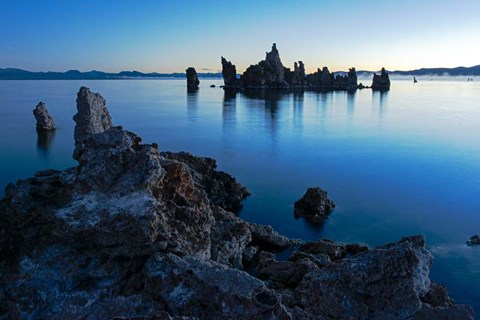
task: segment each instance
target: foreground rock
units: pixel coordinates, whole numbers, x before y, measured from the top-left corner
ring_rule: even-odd
[[[380,75],[374,74],[373,77],[372,85],[371,86],[372,90],[382,91],[386,91],[390,89],[390,81],[388,73],[386,72],[385,68],[381,68],[381,73]]]
[[[47,108],[44,102],[39,102],[39,103],[33,111],[34,116],[36,120],[36,129],[39,131],[44,131],[55,130],[56,128],[55,123],[53,119],[49,113]]]
[[[423,319],[427,317],[473,319],[471,307],[454,304],[443,288],[431,282],[428,277],[431,256],[422,237],[412,237],[372,250],[361,244],[341,244],[326,240],[303,243],[281,236],[270,227],[245,222],[230,211],[240,206],[248,191],[229,175],[215,170],[215,161],[185,153],[160,152],[155,144],[142,144],[140,137],[117,126],[111,126],[103,98],[82,87],[78,95],[75,136],[77,166],[64,171],[48,170],[36,173],[34,177],[7,186],[5,196],[0,205],[0,318],[53,319],[374,319]],[[276,256],[281,251],[291,252],[283,261]]]
[[[191,67],[190,67],[186,69],[187,85],[188,90],[194,90],[198,89],[200,81],[199,81],[195,68]]]
[[[314,187],[312,188],[308,188],[304,196],[298,200],[294,203],[294,214],[296,217],[303,216],[311,219],[315,221],[319,221],[323,218],[327,216],[335,207],[334,202],[327,197],[327,192],[318,187]]]

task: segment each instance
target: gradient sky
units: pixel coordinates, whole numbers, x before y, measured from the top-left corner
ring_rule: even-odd
[[[220,57],[223,56],[237,65],[238,72],[264,58],[272,43],[276,42],[284,65],[292,67],[294,61],[303,60],[308,72],[325,65],[332,71],[345,70],[352,65],[359,69],[377,70],[381,68],[406,70],[424,67],[446,67],[480,65],[480,0],[465,0],[341,1],[275,1],[263,0],[223,1],[97,0],[46,0],[40,1],[0,0],[0,68],[14,67],[35,71],[98,70],[116,72],[123,70],[137,70],[145,72],[183,72],[187,66],[194,66],[198,72],[217,71],[221,69]]]

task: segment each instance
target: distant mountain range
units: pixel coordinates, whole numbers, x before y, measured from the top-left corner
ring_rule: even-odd
[[[88,79],[92,80],[105,79],[128,79],[151,78],[186,78],[185,73],[144,73],[137,71],[122,71],[118,73],[109,73],[95,70],[86,72],[81,72],[77,70],[71,70],[64,72],[33,72],[15,68],[0,68],[0,80],[84,80]],[[398,70],[392,71],[387,71],[390,75],[411,76],[480,76],[480,65],[470,67],[442,68],[424,68],[407,71],[402,71]],[[197,73],[200,78],[221,78],[223,73]],[[373,71],[361,70],[356,72],[359,75],[367,76],[380,71]],[[342,74],[345,72],[336,72],[336,74]]]
[[[81,72],[77,70],[71,70],[64,72],[33,72],[15,68],[6,68],[4,69],[0,68],[0,80],[81,80],[122,79],[153,78],[184,78],[186,77],[185,73],[171,73],[167,74],[161,73],[144,73],[137,71],[122,71],[118,73],[109,73],[95,70],[86,72]],[[198,73],[198,76],[204,78],[215,78],[222,77],[222,73]]]

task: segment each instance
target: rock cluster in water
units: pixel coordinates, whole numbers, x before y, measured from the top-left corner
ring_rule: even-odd
[[[380,75],[374,74],[372,84],[371,86],[372,90],[382,91],[386,91],[390,89],[390,81],[389,76],[383,67],[381,71]]]
[[[49,113],[45,103],[43,102],[39,102],[35,109],[33,110],[33,114],[36,120],[36,129],[39,131],[47,131],[56,129],[55,123],[52,117]]]
[[[187,85],[188,90],[194,90],[198,89],[200,82],[197,75],[195,68],[191,67],[190,67],[186,69]]]
[[[156,144],[142,144],[139,136],[118,126],[112,126],[103,98],[84,87],[78,92],[75,134],[75,157],[79,165],[63,171],[49,170],[38,172],[33,177],[7,186],[5,196],[0,205],[0,318],[51,319],[430,319],[474,319],[470,306],[454,304],[443,287],[430,281],[428,274],[433,259],[422,236],[406,237],[398,242],[372,249],[360,244],[341,244],[326,240],[304,243],[281,236],[270,227],[243,221],[231,211],[239,208],[248,191],[231,176],[216,170],[215,160],[184,153],[160,152]],[[279,251],[290,252],[286,257],[277,255]]]
[[[295,62],[293,70],[283,66],[276,44],[273,44],[271,51],[266,53],[266,58],[257,64],[249,66],[243,74],[238,79],[236,75],[236,67],[229,61],[222,57],[222,72],[224,80],[224,88],[237,90],[242,89],[306,89],[329,90],[342,90],[353,91],[367,87],[357,83],[357,77],[355,68],[350,68],[348,73],[344,75],[335,75],[329,71],[327,67],[323,67],[322,70],[318,69],[315,73],[306,75],[304,65],[302,61]]]

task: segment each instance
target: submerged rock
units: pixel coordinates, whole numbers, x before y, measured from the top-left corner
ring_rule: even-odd
[[[478,235],[474,235],[470,237],[470,238],[466,243],[469,245],[480,245],[480,236]]]
[[[39,131],[47,131],[56,129],[55,123],[53,119],[49,113],[47,108],[44,102],[39,102],[35,109],[33,111],[34,116],[36,120],[36,129]]]
[[[194,90],[198,89],[200,82],[197,75],[195,68],[191,67],[190,67],[186,69],[187,87],[190,90]]]
[[[428,277],[432,256],[425,246],[423,237],[412,237],[371,250],[360,244],[340,244],[327,240],[302,244],[279,234],[270,227],[246,222],[230,211],[238,208],[249,192],[231,176],[217,170],[214,159],[196,157],[188,153],[159,152],[157,144],[143,144],[137,135],[112,124],[103,98],[82,87],[78,93],[75,137],[77,166],[63,171],[47,170],[36,173],[34,177],[7,186],[4,198],[0,204],[0,318],[53,319],[335,319],[402,319],[434,317],[443,318],[470,319],[474,316],[470,307],[454,304],[443,287],[433,284]]]
[[[390,89],[390,81],[389,76],[384,67],[381,69],[381,73],[380,75],[374,74],[373,77],[372,84],[371,86],[372,90],[385,91]]]
[[[294,203],[294,213],[296,217],[301,216],[307,217],[319,221],[323,217],[327,216],[335,207],[334,202],[327,197],[327,192],[318,187],[314,187],[312,188],[308,188],[304,196],[298,200]]]

